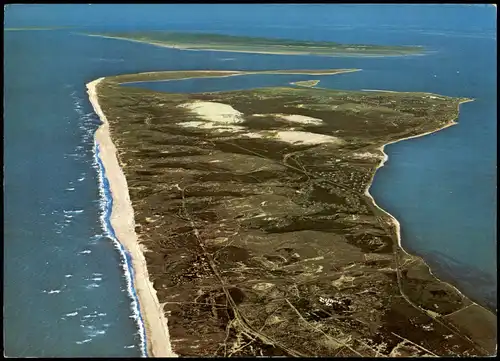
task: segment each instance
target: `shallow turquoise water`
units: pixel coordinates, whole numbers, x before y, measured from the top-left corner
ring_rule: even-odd
[[[23,13],[15,9],[6,11],[6,26],[41,25],[70,25],[109,28],[122,24],[128,17],[131,27],[159,26],[179,30],[193,29],[234,34],[279,36],[303,39],[426,45],[438,52],[424,57],[382,58],[335,58],[179,51],[117,40],[94,38],[73,34],[70,30],[5,32],[4,151],[5,174],[4,265],[4,308],[5,354],[11,356],[140,356],[140,339],[122,266],[123,259],[101,225],[102,202],[93,150],[93,134],[99,123],[87,99],[85,84],[101,76],[147,71],[185,69],[255,70],[311,68],[362,68],[363,72],[321,77],[320,86],[343,89],[384,89],[404,91],[427,91],[453,96],[474,97],[476,101],[462,106],[458,125],[426,137],[388,146],[389,161],[378,173],[371,191],[379,204],[397,217],[401,224],[404,247],[425,257],[438,275],[450,280],[477,300],[496,308],[496,61],[495,14],[481,8],[447,7],[437,21],[425,6],[415,6],[410,17],[397,6],[389,6],[377,16],[366,17],[347,5],[328,12],[314,5],[301,8],[301,17],[285,16],[275,6],[253,5],[255,17],[233,10],[217,11],[208,19],[181,6],[162,12],[143,6],[117,8],[104,5],[47,7],[27,4]],[[320,78],[304,76],[256,76],[252,77],[172,82],[164,90],[199,91],[285,84],[291,81]],[[314,23],[299,21],[304,17],[317,19]]]

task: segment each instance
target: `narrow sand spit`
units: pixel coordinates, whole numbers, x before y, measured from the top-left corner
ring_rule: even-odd
[[[362,89],[362,91],[369,92],[381,92],[392,93],[396,93],[396,91],[385,90],[373,89]]]
[[[119,165],[116,155],[116,149],[111,139],[107,120],[99,105],[96,87],[105,78],[100,78],[87,84],[89,98],[95,112],[100,118],[103,123],[96,132],[95,139],[99,146],[101,160],[105,169],[106,176],[109,182],[113,200],[113,206],[110,221],[118,240],[127,250],[131,256],[134,273],[133,283],[138,297],[140,310],[146,332],[146,339],[148,356],[159,357],[176,357],[171,348],[167,322],[163,310],[159,303],[157,296],[149,277],[145,259],[135,232],[134,213],[129,196],[126,178]]]
[[[235,109],[231,106],[226,104],[214,102],[197,101],[193,102],[179,105],[179,107],[185,108],[189,110],[201,118],[205,120],[210,122],[225,123],[230,124],[241,123],[244,121],[243,114]]]

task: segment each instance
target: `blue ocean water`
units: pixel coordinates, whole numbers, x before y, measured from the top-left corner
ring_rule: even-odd
[[[387,146],[389,161],[378,171],[371,191],[378,203],[401,221],[403,247],[414,253],[424,256],[436,274],[459,286],[467,295],[496,309],[496,48],[496,11],[488,6],[436,5],[412,5],[410,10],[401,5],[366,6],[344,5],[248,5],[244,7],[212,5],[174,5],[169,6],[137,5],[12,5],[6,9],[5,27],[40,26],[73,26],[78,28],[47,31],[4,31],[4,38],[4,110],[5,217],[4,222],[4,310],[5,354],[11,356],[141,356],[141,335],[124,269],[124,258],[103,221],[108,205],[101,190],[93,137],[99,121],[87,99],[85,84],[101,76],[147,71],[184,69],[257,70],[311,68],[363,68],[361,72],[321,77],[321,86],[342,89],[383,89],[401,91],[422,91],[476,98],[474,102],[462,104],[458,125],[428,136]],[[131,29],[156,28],[345,42],[423,45],[435,52],[425,56],[382,58],[337,58],[182,51],[129,42],[78,35],[77,30],[103,30],[122,29],[126,25]],[[164,83],[167,91],[201,91],[285,84],[291,81],[320,78],[303,76],[250,76],[208,80],[195,80]]]

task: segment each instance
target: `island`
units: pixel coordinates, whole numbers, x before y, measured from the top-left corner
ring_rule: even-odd
[[[119,241],[131,252],[134,270],[134,281],[147,334],[148,353],[153,356],[330,356],[334,357],[423,356],[483,356],[496,354],[496,314],[467,298],[454,287],[435,278],[424,260],[403,251],[398,221],[378,206],[368,191],[376,171],[388,159],[383,150],[386,144],[428,134],[455,124],[460,104],[472,100],[427,93],[343,91],[306,87],[273,87],[245,90],[189,94],[158,92],[121,84],[126,83],[208,77],[239,76],[257,72],[234,71],[169,71],[105,77],[88,84],[90,99],[103,123],[95,136],[113,196],[111,221]],[[303,69],[286,73],[314,74]],[[332,70],[314,72],[330,75]]]
[[[303,81],[291,82],[290,84],[303,87],[314,87],[319,84],[320,80],[305,80],[307,81]]]
[[[189,33],[158,31],[147,31],[143,32],[118,32],[96,33],[85,33],[85,35],[140,42],[160,46],[186,50],[202,50],[267,54],[300,55],[347,56],[394,56],[423,54],[424,50],[422,46],[394,46],[359,44],[344,44],[327,41],[302,41],[287,39],[267,38],[200,33]]]

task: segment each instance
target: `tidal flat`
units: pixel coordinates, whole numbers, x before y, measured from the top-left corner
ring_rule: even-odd
[[[143,247],[151,280],[166,314],[174,353],[184,356],[431,356],[492,355],[496,348],[496,315],[469,300],[453,287],[435,278],[421,258],[409,255],[400,248],[398,229],[392,218],[374,204],[368,190],[376,170],[384,160],[383,145],[438,130],[453,124],[462,102],[471,100],[424,93],[338,91],[303,87],[280,87],[207,93],[175,94],[121,86],[125,82],[239,75],[244,72],[184,71],[135,74],[105,78],[97,87],[99,102],[110,124],[110,129],[127,182],[135,214],[136,232]]]

